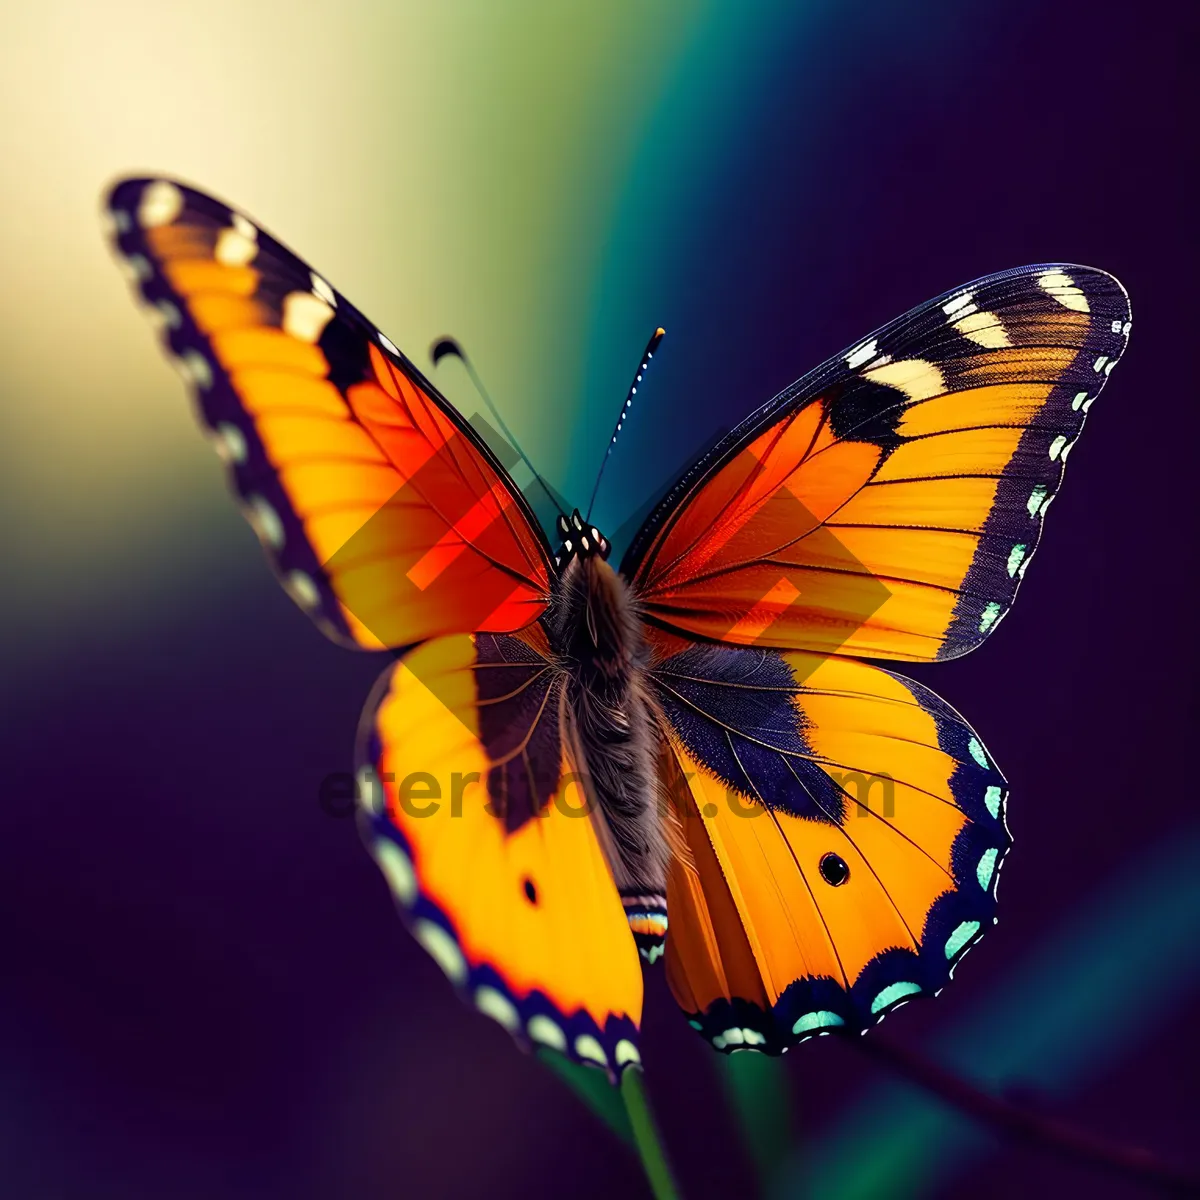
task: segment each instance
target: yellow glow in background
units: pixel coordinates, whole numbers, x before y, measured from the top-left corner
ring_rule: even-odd
[[[627,176],[677,61],[715,21],[705,5],[414,4],[216,3],[190,6],[120,0],[104,6],[55,0],[10,11],[0,49],[0,157],[5,183],[0,200],[2,453],[8,639],[28,650],[78,623],[110,622],[183,597],[197,571],[236,572],[256,554],[225,495],[218,466],[196,431],[180,383],[161,357],[103,243],[97,217],[102,191],[115,176],[138,172],[175,174],[247,211],[326,275],[420,363],[435,336],[452,332],[469,348],[516,434],[553,484],[568,491],[572,438],[587,430],[579,459],[593,465],[635,353],[598,366],[588,358],[595,288],[605,263],[623,252],[610,235]],[[480,407],[461,370],[450,362],[437,380],[468,414]],[[579,419],[585,369],[589,391],[610,401],[591,427]],[[658,317],[633,310],[629,323],[639,341]]]

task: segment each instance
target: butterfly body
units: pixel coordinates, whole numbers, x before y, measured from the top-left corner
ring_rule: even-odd
[[[630,587],[597,552],[571,558],[557,582],[545,621],[552,653],[564,672],[564,733],[570,761],[581,783],[619,892],[636,897],[664,897],[669,856],[657,794],[658,732],[651,709],[645,672],[649,657]]]
[[[914,997],[936,995],[995,919],[997,876],[1009,847],[1007,782],[976,731],[940,696],[876,662],[933,662],[970,652],[999,627],[1033,556],[1070,452],[1130,333],[1128,297],[1116,279],[1091,267],[1044,263],[989,275],[916,307],[811,372],[742,422],[668,490],[614,571],[606,538],[576,513],[560,521],[557,554],[496,454],[407,357],[303,260],[221,201],[166,179],[120,181],[108,199],[113,246],[195,396],[201,420],[227,465],[233,489],[288,593],[328,636],[358,649],[395,651],[363,713],[358,748],[361,829],[409,928],[465,999],[517,1037],[617,1074],[637,1060],[643,959],[664,957],[668,984],[689,1022],[715,1049],[783,1052],[812,1036],[862,1031]]]

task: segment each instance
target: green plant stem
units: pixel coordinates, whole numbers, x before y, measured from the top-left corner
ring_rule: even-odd
[[[665,1154],[646,1096],[643,1073],[639,1066],[626,1067],[622,1076],[620,1088],[644,1170],[656,1200],[680,1200],[680,1195]]]
[[[798,1151],[790,1133],[792,1120],[790,1095],[780,1060],[758,1053],[746,1051],[718,1057],[717,1064],[731,1108],[740,1130],[743,1143],[755,1166],[764,1192],[768,1192],[778,1171],[790,1153],[795,1156]]]
[[[595,1067],[586,1067],[573,1062],[560,1052],[544,1047],[537,1047],[536,1057],[560,1078],[613,1133],[630,1147],[635,1145],[634,1134],[623,1099],[613,1086],[607,1073]]]

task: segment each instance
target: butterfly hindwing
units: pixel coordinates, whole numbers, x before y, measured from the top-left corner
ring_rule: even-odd
[[[537,627],[521,637],[483,635],[438,638],[408,653],[386,672],[364,714],[359,758],[363,832],[409,926],[467,1000],[508,1029],[520,1041],[542,1045],[616,1074],[636,1061],[642,991],[639,958],[621,901],[566,754],[560,724],[561,676],[552,669]]]
[[[673,860],[668,885],[667,975],[674,994],[691,1023],[720,1050],[749,1046],[776,1053],[821,1032],[863,1030],[899,1004],[941,990],[960,958],[994,921],[996,875],[1009,843],[1003,812],[1007,785],[978,737],[948,705],[916,682],[850,658],[713,646],[695,648],[660,664],[654,675],[665,717],[663,779],[688,849]]]
[[[1005,615],[1039,539],[1044,518],[1087,412],[1127,345],[1129,299],[1116,279],[1090,267],[1043,265],[1003,272],[946,294],[891,323],[792,386],[736,429],[690,471],[658,507],[630,548],[621,571],[634,582],[645,617],[672,648],[683,638],[892,659],[927,660],[958,657],[983,641]]]
[[[549,589],[549,548],[526,502],[482,440],[396,347],[310,267],[245,217],[201,192],[162,178],[118,182],[107,200],[113,241],[139,296],[162,333],[166,349],[192,387],[202,420],[230,471],[232,485],[287,591],[333,639],[364,648],[399,647],[447,633],[518,630],[544,611]]]

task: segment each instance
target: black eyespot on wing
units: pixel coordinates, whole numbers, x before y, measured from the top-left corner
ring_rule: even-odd
[[[819,870],[822,877],[830,886],[840,886],[849,880],[850,870],[845,860],[833,852],[824,855],[821,859],[819,865]]]

